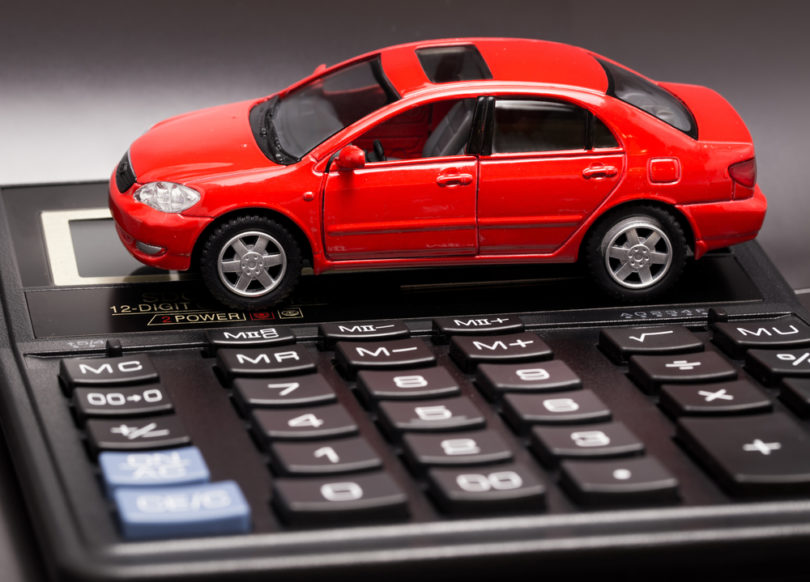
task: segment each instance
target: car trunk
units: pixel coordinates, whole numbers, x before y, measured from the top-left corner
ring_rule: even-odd
[[[698,140],[707,142],[719,142],[752,143],[751,135],[740,116],[722,96],[713,90],[701,86],[673,83],[659,83],[659,85],[669,91],[682,101],[692,113],[696,121],[698,129]]]

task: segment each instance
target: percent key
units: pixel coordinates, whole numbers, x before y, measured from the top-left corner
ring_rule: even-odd
[[[810,377],[810,350],[804,349],[797,350],[749,350],[746,355],[746,369],[754,376],[766,385],[774,385],[783,377]]]

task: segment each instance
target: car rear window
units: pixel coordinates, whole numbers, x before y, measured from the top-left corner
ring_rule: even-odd
[[[692,114],[680,100],[663,88],[626,69],[609,62],[597,59],[607,75],[609,81],[608,94],[650,114],[695,139],[698,135],[697,126]]]
[[[492,75],[486,63],[477,48],[472,45],[455,45],[451,46],[429,47],[416,50],[416,54],[427,77],[433,83],[442,83],[471,80],[491,79]]]

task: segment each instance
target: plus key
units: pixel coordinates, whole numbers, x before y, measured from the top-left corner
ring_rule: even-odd
[[[706,468],[725,489],[734,494],[744,495],[779,494],[796,494],[810,492],[810,438],[804,429],[782,412],[769,414],[721,418],[684,418],[679,422],[677,438]]]

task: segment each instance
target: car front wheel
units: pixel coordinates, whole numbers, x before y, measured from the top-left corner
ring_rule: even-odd
[[[611,219],[604,220],[597,225],[586,241],[585,250],[588,267],[596,283],[611,295],[624,301],[651,299],[670,289],[681,275],[686,262],[687,246],[683,229],[671,213],[658,207],[646,206],[630,210]]]
[[[299,279],[302,263],[300,250],[294,238],[286,228],[270,218],[259,216],[244,216],[232,219],[218,226],[207,238],[200,254],[200,271],[205,284],[213,296],[221,302],[232,307],[248,310],[259,310],[266,309],[280,302],[291,292]]]

